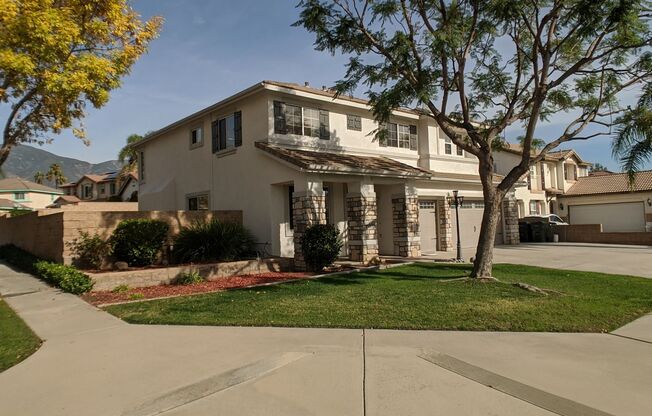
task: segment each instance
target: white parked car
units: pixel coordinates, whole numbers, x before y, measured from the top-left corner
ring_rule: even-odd
[[[533,222],[537,220],[546,219],[547,219],[550,224],[559,225],[568,225],[568,223],[564,221],[558,216],[555,214],[547,214],[545,215],[532,215],[524,217],[523,219],[528,221],[529,222]]]

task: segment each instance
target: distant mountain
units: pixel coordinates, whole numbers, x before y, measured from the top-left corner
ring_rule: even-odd
[[[54,154],[39,148],[24,145],[20,145],[13,148],[7,160],[2,167],[2,171],[6,177],[19,177],[33,181],[34,175],[37,171],[46,173],[52,163],[58,163],[62,168],[64,174],[69,181],[75,181],[85,174],[110,172],[119,170],[121,166],[117,160],[112,160],[96,164],[91,163],[72,158],[65,157]],[[46,181],[45,185],[53,185]]]

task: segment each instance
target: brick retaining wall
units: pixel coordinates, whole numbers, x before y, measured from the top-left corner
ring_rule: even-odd
[[[95,273],[87,273],[95,283],[93,291],[102,291],[111,290],[120,285],[126,285],[130,287],[145,287],[171,283],[179,274],[196,271],[207,280],[215,280],[231,276],[265,273],[270,272],[283,272],[292,270],[292,259],[286,258],[272,258],[274,259],[252,260],[194,265],[185,265],[157,268]]]
[[[639,245],[648,245],[652,246],[652,232],[602,232],[602,224],[578,224],[574,225],[551,225],[553,235],[558,233],[560,242],[574,242],[589,243],[612,244]]]
[[[91,211],[44,210],[16,217],[0,217],[0,245],[13,244],[37,256],[57,262],[71,264],[72,260],[70,250],[66,243],[77,238],[81,230],[108,238],[121,220],[140,218],[156,219],[166,221],[170,226],[170,237],[178,232],[181,227],[190,225],[194,221],[216,218],[220,221],[242,223],[242,211],[137,211],[113,212]]]

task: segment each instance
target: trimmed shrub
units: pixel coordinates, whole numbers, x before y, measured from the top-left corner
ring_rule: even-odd
[[[172,284],[179,285],[188,285],[192,284],[201,283],[205,281],[205,280],[197,271],[193,270],[188,272],[179,274],[174,280]]]
[[[110,240],[113,248],[113,255],[116,260],[126,262],[131,266],[145,266],[153,264],[156,260],[161,251],[166,240],[169,227],[167,223],[163,221],[147,219],[132,219],[120,222],[112,235]]]
[[[82,294],[91,290],[94,283],[87,275],[71,266],[48,262],[43,260],[35,263],[35,269],[40,276],[54,285],[69,293],[78,294]]]
[[[180,263],[218,261],[225,261],[253,257],[255,253],[255,238],[248,229],[238,223],[222,222],[214,219],[206,222],[198,221],[187,227],[182,228],[174,241],[174,249],[173,254],[176,261]]]
[[[91,235],[87,232],[81,231],[79,237],[67,243],[75,257],[74,260],[76,265],[83,268],[101,269],[102,264],[107,257],[111,255],[112,249],[110,242],[104,240],[97,234]]]
[[[73,267],[46,261],[39,258],[13,245],[0,246],[0,258],[17,267],[25,271],[45,280],[51,284],[60,288],[64,291],[75,294],[80,294],[85,293],[91,290],[94,284],[91,278],[82,272]]]
[[[320,272],[326,267],[332,265],[339,255],[343,245],[337,229],[334,225],[326,224],[316,224],[306,229],[301,241],[304,257],[307,265],[309,269],[316,272]]]

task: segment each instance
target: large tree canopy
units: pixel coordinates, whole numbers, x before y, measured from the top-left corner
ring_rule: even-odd
[[[346,76],[335,85],[340,94],[366,84],[376,120],[385,122],[393,109],[399,106],[418,104],[457,146],[478,157],[485,202],[485,209],[473,276],[490,278],[493,243],[501,202],[517,180],[550,151],[563,143],[615,134],[619,126],[636,125],[637,111],[622,100],[626,92],[646,86],[652,75],[651,32],[649,26],[650,10],[648,1],[624,0],[455,0],[301,0],[299,25],[314,33],[317,49],[350,55]],[[521,128],[523,149],[520,163],[495,184],[493,150],[502,146],[505,128]],[[537,127],[554,115],[555,121],[568,120],[556,137],[547,137],[540,150],[535,150]],[[642,139],[640,135],[631,134],[630,140]]]
[[[97,109],[107,103],[110,91],[120,86],[121,78],[128,73],[135,62],[146,50],[149,42],[157,35],[161,20],[156,17],[144,23],[126,0],[0,0],[0,114],[3,119],[3,142],[0,148],[0,166],[4,163],[12,147],[21,142],[42,142],[48,140],[49,135],[72,127],[74,135],[87,142],[81,120],[88,102]]]

